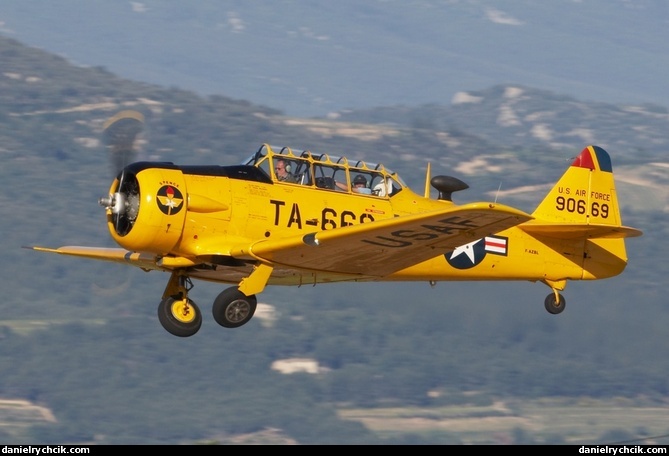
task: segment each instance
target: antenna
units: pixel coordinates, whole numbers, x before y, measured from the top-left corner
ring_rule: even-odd
[[[500,180],[500,183],[497,191],[495,197],[494,203],[496,204],[497,202],[499,193],[501,189],[502,182]]]
[[[431,163],[429,162],[427,163],[426,174],[425,190],[424,194],[425,198],[429,198],[430,196],[430,183]]]

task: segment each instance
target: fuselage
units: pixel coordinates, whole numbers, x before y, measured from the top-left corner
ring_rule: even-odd
[[[292,151],[276,153],[268,146],[242,166],[177,166],[170,163],[137,163],[126,168],[112,186],[110,193],[119,197],[129,209],[124,212],[108,208],[108,223],[111,235],[119,245],[132,252],[148,252],[161,259],[160,265],[189,267],[189,276],[206,280],[237,283],[254,269],[252,263],[233,258],[234,246],[254,244],[257,240],[286,238],[423,212],[433,211],[455,203],[447,199],[433,199],[416,194],[393,173],[379,165],[369,166],[361,161],[352,166],[345,160],[305,153],[296,156]],[[619,274],[625,267],[624,243],[620,246],[623,250],[605,261],[605,268],[588,263],[588,251],[600,247],[592,241],[558,239],[529,235],[521,225],[470,242],[453,250],[435,252],[435,257],[382,277],[337,273],[276,265],[267,284],[294,285],[344,281],[392,280],[397,281],[512,280],[532,280],[594,279]],[[278,159],[288,160],[296,174],[291,181],[280,181],[273,169]],[[412,236],[429,236],[431,227],[427,226],[424,233],[401,233],[382,241],[390,244],[412,242]],[[368,192],[360,193],[349,188],[354,176],[362,175],[369,181]]]

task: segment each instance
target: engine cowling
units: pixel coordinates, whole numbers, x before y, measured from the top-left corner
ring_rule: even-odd
[[[187,194],[186,182],[181,169],[170,163],[158,163],[138,162],[125,167],[111,185],[109,196],[100,199],[99,203],[106,208],[108,228],[112,237],[119,245],[128,250],[138,252],[149,252],[161,255],[169,253],[178,243],[183,232],[187,209]]]

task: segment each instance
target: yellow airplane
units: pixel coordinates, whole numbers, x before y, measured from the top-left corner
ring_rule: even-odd
[[[111,236],[122,248],[67,246],[58,248],[26,247],[34,250],[129,264],[147,271],[157,270],[171,273],[157,310],[160,323],[171,334],[181,337],[193,336],[202,326],[202,313],[189,296],[193,279],[234,284],[217,295],[212,307],[214,320],[226,329],[242,326],[254,316],[258,295],[268,285],[310,285],[339,282],[404,281],[507,280],[541,281],[553,289],[545,300],[545,308],[554,315],[564,311],[565,300],[561,293],[568,280],[597,280],[621,274],[627,263],[624,238],[640,236],[642,231],[622,225],[610,157],[603,148],[586,146],[532,214],[495,202],[453,203],[451,194],[469,187],[464,182],[449,176],[430,177],[429,164],[423,197],[410,189],[397,174],[382,165],[264,145],[243,164],[230,166],[180,166],[165,162],[137,162],[124,167],[110,187],[109,195],[101,198]],[[430,185],[438,191],[438,199],[430,198]]]

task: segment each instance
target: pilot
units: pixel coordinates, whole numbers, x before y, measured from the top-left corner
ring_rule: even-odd
[[[367,179],[362,175],[358,175],[354,178],[353,183],[353,185],[352,190],[355,192],[365,194],[372,194],[371,190],[367,186]]]
[[[290,166],[288,162],[284,159],[280,159],[276,161],[275,170],[276,176],[279,181],[295,183],[297,181],[294,175],[290,173]]]

